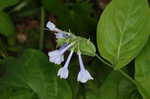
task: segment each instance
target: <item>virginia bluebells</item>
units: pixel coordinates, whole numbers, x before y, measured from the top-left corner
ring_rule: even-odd
[[[68,77],[69,72],[68,69],[69,64],[74,51],[72,50],[69,55],[65,64],[64,67],[60,68],[58,72],[57,76],[61,76],[59,77],[62,78],[67,79]]]
[[[83,62],[80,51],[78,51],[78,55],[80,67],[80,71],[78,75],[77,80],[78,81],[82,83],[85,83],[89,80],[93,80],[93,78],[90,74],[85,68]]]
[[[63,31],[55,26],[55,24],[49,21],[48,22],[46,26],[49,30],[56,32],[55,35],[57,39],[60,38],[64,38],[69,37],[69,33],[68,33],[64,31]]]
[[[48,53],[49,57],[49,61],[54,63],[57,64],[61,64],[64,60],[64,55],[63,54],[71,47],[75,44],[74,42],[70,44],[63,48],[58,49],[58,50],[51,51]],[[65,46],[65,45],[64,44],[64,46]]]
[[[63,32],[57,32],[59,33],[55,33],[55,35],[57,39],[61,38],[65,38],[69,37],[69,34],[67,34]]]
[[[69,72],[68,67],[71,60],[71,58],[74,52],[74,48],[75,49],[77,50],[77,46],[79,49],[79,43],[82,43],[79,41],[71,41],[70,43],[66,42],[68,43],[63,43],[65,44],[58,49],[53,51],[51,51],[48,53],[49,59],[49,61],[54,63],[57,64],[61,64],[64,60],[64,54],[67,50],[71,50],[71,51],[67,59],[67,60],[62,68],[59,69],[57,75],[58,76],[61,78],[66,79],[68,78]],[[86,83],[89,80],[93,80],[93,78],[87,70],[85,69],[81,55],[81,53],[78,48],[78,52],[76,51],[78,55],[80,67],[80,71],[77,78],[77,82],[78,81],[82,83]],[[67,32],[63,31],[62,30],[57,28],[53,23],[49,21],[46,26],[47,26],[48,29],[55,32],[56,39],[61,39],[65,38],[64,39],[68,38],[68,40],[69,40],[75,36],[73,34],[71,37],[71,34]]]
[[[56,28],[55,24],[49,21],[48,22],[46,26],[49,30],[54,31],[56,31],[59,32],[57,31],[62,32],[57,28]]]

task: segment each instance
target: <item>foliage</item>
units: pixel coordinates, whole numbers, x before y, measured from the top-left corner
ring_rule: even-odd
[[[69,86],[68,86],[66,81],[58,80],[56,76],[56,66],[52,65],[54,64],[49,63],[47,58],[42,52],[35,50],[31,49],[27,49],[18,59],[13,58],[9,58],[5,60],[2,62],[2,66],[4,66],[6,71],[4,76],[2,76],[1,81],[1,93],[0,97],[4,99],[10,98],[17,99],[23,99],[27,97],[29,97],[29,99],[35,99],[35,97],[41,99],[55,99],[60,97],[63,99],[70,99],[71,97],[71,92]]]
[[[14,34],[15,33],[15,29],[14,24],[13,24],[11,19],[9,15],[7,13],[1,12],[0,13],[0,22],[1,20],[0,29],[0,33],[4,35],[5,36],[10,36]],[[8,28],[9,28],[9,29],[8,30]]]
[[[115,69],[119,69],[126,65],[127,64],[134,58],[136,57],[143,47],[149,36],[149,20],[149,11],[148,4],[146,0],[133,0],[132,2],[129,0],[127,0],[123,2],[119,0],[114,0],[106,9],[101,17],[100,21],[99,22],[97,34],[97,40],[99,48],[99,50],[102,56],[113,64]]]
[[[150,10],[147,0],[113,0],[107,5],[103,5],[107,7],[103,10],[101,6],[109,1],[110,0],[0,0],[0,99],[73,99],[150,99],[150,76],[149,78],[150,70],[150,40],[149,36],[150,32]],[[47,52],[57,48],[65,43],[71,43],[78,40],[78,42],[75,47],[75,53],[79,49],[83,55],[84,64],[94,79],[84,84],[77,82],[77,73],[79,73],[79,69],[78,67],[79,63],[76,55],[74,55],[69,66],[69,78],[65,80],[60,79],[57,75],[58,69],[63,65],[56,65],[49,62]],[[71,35],[76,36],[74,39],[57,39],[56,43],[55,41],[54,33],[47,31],[45,24],[48,20],[54,22],[59,28],[72,33]],[[97,26],[97,33],[96,30],[96,24]],[[100,18],[98,22],[98,17]]]
[[[86,99],[109,99],[111,96],[111,99],[141,99],[141,97],[137,90],[136,91],[136,86],[131,83],[131,82],[118,72],[112,71],[114,72],[110,73],[103,83],[103,85],[101,87],[94,90],[95,92],[96,93],[90,92],[89,91],[86,97],[88,98]]]
[[[135,79],[138,81],[139,87],[138,86],[139,90],[140,91],[144,98],[145,99],[149,99],[150,95],[149,87],[150,89],[149,80],[150,80],[149,75],[149,71],[150,57],[149,59],[150,53],[150,39],[147,43],[147,44],[143,50],[140,54],[135,60]]]
[[[5,8],[9,7],[16,4],[18,1],[19,0],[1,0],[0,3],[0,33],[6,36],[10,36],[15,33],[15,27],[12,21],[11,20],[10,16],[2,10],[7,9]]]

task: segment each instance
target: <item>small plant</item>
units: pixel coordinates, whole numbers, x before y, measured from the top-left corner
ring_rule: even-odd
[[[0,99],[75,99],[150,99],[150,28],[150,12],[148,0],[83,0],[22,0],[1,0],[0,3]]]
[[[87,82],[89,80],[93,80],[93,78],[85,68],[81,57],[81,53],[87,55],[92,56],[90,55],[94,56],[95,54],[95,46],[88,40],[84,38],[76,36],[74,34],[67,32],[61,30],[57,28],[56,27],[53,23],[49,22],[48,21],[47,26],[51,31],[55,31],[56,32],[55,34],[58,42],[61,46],[58,50],[52,51],[48,53],[49,57],[49,61],[54,63],[57,64],[62,64],[60,63],[64,61],[64,55],[63,57],[64,52],[65,52],[70,49],[71,51],[65,64],[63,68],[62,66],[61,70],[60,68],[57,75],[61,77],[59,78],[64,78],[64,79],[68,78],[68,73],[69,73],[68,69],[69,63],[74,52],[76,52],[78,54],[80,67],[80,72],[79,72],[77,80],[83,83]]]

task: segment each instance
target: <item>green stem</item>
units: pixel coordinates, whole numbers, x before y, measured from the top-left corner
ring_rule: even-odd
[[[96,57],[102,62],[108,66],[112,68],[113,68],[111,64],[108,63],[99,56],[96,54]]]
[[[122,70],[119,69],[118,71],[125,77],[129,80],[135,85],[137,86],[137,82],[126,73]]]
[[[118,71],[125,77],[129,80],[135,85],[137,86],[137,82],[132,78],[125,72],[123,70],[119,69]],[[112,65],[108,63],[99,56],[96,54],[96,57],[105,64],[110,67],[113,68],[113,66]]]
[[[41,7],[41,16],[40,29],[40,35],[39,48],[41,51],[43,49],[44,39],[44,24],[45,12],[43,7]]]

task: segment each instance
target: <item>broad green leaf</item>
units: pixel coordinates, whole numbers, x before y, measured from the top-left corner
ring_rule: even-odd
[[[15,32],[15,27],[9,15],[6,13],[1,10],[3,10],[8,7],[12,6],[18,3],[20,1],[18,0],[0,0],[0,34],[4,35],[5,36],[10,36],[14,34]]]
[[[23,96],[22,95],[22,94],[32,98],[31,99],[37,99],[37,98],[34,98],[33,97],[38,97],[38,98],[39,99],[59,99],[61,96],[61,99],[71,99],[72,96],[70,87],[69,86],[66,82],[66,81],[58,79],[57,76],[56,67],[48,61],[48,57],[46,57],[42,52],[35,50],[31,49],[24,51],[24,54],[16,59],[10,60],[5,61],[2,65],[6,67],[6,72],[4,76],[1,79],[2,82],[3,80],[3,85],[1,82],[0,90],[2,86],[2,85],[11,86],[8,88],[12,89],[16,89],[16,91],[2,90],[1,89],[0,98],[3,96],[8,93],[9,94],[5,96],[11,96],[17,93],[18,98],[17,96],[17,98],[14,99],[20,99],[19,97]],[[6,89],[5,87],[2,89]],[[2,99],[6,99],[8,98],[4,98]],[[31,91],[30,93],[28,92]]]
[[[8,37],[9,36],[13,35],[15,32],[15,27],[9,15],[6,13],[0,11],[0,34],[1,34]]]
[[[8,84],[2,83],[3,82],[1,79],[0,85],[1,83],[0,92],[0,98],[3,99],[38,99],[34,97],[36,97],[36,95],[29,89],[25,88],[21,87],[23,88],[18,88],[15,86],[9,86],[8,83],[12,83],[10,82],[6,83]]]
[[[118,72],[112,72],[106,79],[100,87],[90,91],[91,90],[87,91],[86,95],[86,99],[142,99],[142,98],[138,92],[135,86],[135,84],[134,86],[131,82]]]
[[[135,60],[135,79],[138,81],[139,85],[139,89],[144,98],[145,99],[150,99],[150,39],[149,41],[145,47]]]
[[[6,8],[14,5],[18,3],[20,1],[18,0],[0,0],[0,10],[2,10]]]
[[[90,40],[83,38],[79,38],[79,47],[75,49],[79,49],[83,55],[94,56],[95,56],[96,50],[95,46],[94,45]]]
[[[104,11],[99,21],[97,29],[97,42],[100,54],[102,55],[102,57],[109,61],[109,62],[115,66],[114,68],[117,69],[119,69],[128,64],[131,60],[137,56],[137,55],[141,50],[145,44],[148,38],[149,34],[149,9],[147,0],[112,0],[112,1],[107,7]]]

